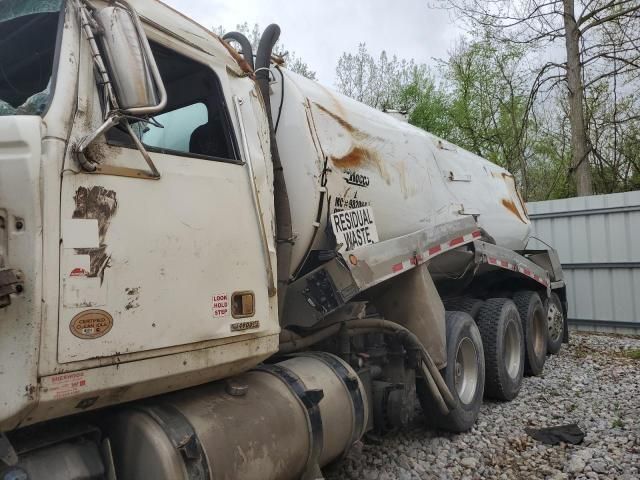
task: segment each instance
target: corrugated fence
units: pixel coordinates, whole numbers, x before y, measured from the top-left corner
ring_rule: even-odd
[[[527,203],[527,207],[533,224],[533,236],[540,240],[532,239],[527,248],[544,248],[544,241],[557,249],[564,269],[568,295],[568,315],[570,324],[579,329],[640,334],[640,191],[624,193]]]

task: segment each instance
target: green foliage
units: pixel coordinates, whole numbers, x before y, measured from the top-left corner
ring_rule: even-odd
[[[640,349],[630,349],[625,352],[625,356],[634,360],[640,360]]]
[[[415,98],[407,94],[407,88],[413,85],[416,89],[420,89],[428,80],[428,72],[426,66],[418,64],[413,60],[398,59],[395,55],[389,57],[386,51],[382,51],[376,60],[368,51],[365,43],[360,43],[355,53],[344,52],[339,59],[336,71],[336,86],[340,92],[377,109],[406,111],[413,106],[412,103]]]

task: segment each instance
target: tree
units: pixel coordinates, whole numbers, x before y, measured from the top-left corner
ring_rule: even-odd
[[[336,69],[336,87],[342,93],[368,105],[381,110],[396,109],[404,112],[410,107],[409,103],[411,99],[406,94],[406,88],[411,84],[419,85],[429,76],[426,66],[418,64],[413,60],[398,59],[394,54],[390,59],[386,51],[382,51],[376,60],[368,51],[365,43],[360,43],[355,53],[344,52],[338,61]]]
[[[278,41],[274,47],[273,51],[275,55],[283,58],[285,62],[285,67],[294,72],[312,80],[316,80],[316,74],[302,58],[298,57],[294,51],[288,51],[282,42]],[[251,26],[246,22],[236,25],[235,30],[245,35],[251,44],[254,56],[257,51],[258,46],[261,36],[262,31],[257,23]],[[230,30],[220,25],[212,30],[221,37]]]
[[[640,0],[538,0],[439,0],[446,6],[451,9],[474,30],[482,29],[491,33],[496,41],[527,46],[530,51],[546,47],[546,53],[552,55],[559,46],[558,41],[562,41],[563,61],[549,61],[539,66],[532,90],[534,94],[547,85],[553,86],[564,85],[571,131],[571,164],[570,171],[574,179],[578,196],[593,194],[593,183],[589,159],[593,153],[593,145],[589,138],[584,101],[587,89],[601,80],[610,78],[615,74],[619,76],[634,76],[640,60]]]

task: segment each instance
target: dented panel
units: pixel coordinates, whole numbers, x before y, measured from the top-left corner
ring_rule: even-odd
[[[285,95],[278,134],[278,141],[288,187],[294,185],[289,194],[293,206],[294,230],[299,237],[307,238],[315,231],[320,232],[314,240],[314,248],[333,248],[332,238],[326,223],[328,215],[337,211],[369,206],[373,209],[381,242],[465,218],[472,219],[500,245],[514,249],[525,248],[531,226],[516,190],[513,178],[506,170],[430,134],[355,101],[290,72],[284,71]],[[314,212],[319,210],[316,197],[309,197],[309,192],[325,188],[326,192],[323,214],[318,220],[320,227],[314,227]],[[282,88],[277,84],[272,87],[274,115],[278,115]],[[308,242],[293,247],[296,261],[305,255]],[[316,150],[306,150],[317,138],[324,163],[318,163]],[[302,105],[307,105],[311,113],[311,121],[304,121]],[[295,188],[300,184],[306,185],[304,189]],[[280,76],[275,74],[276,82],[280,82]]]

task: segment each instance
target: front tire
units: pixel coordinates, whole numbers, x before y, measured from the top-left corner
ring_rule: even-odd
[[[441,371],[442,375],[456,402],[456,407],[446,415],[442,415],[438,409],[423,379],[417,380],[417,393],[428,424],[433,427],[452,432],[461,432],[469,430],[477,420],[484,393],[485,375],[485,367],[483,347],[480,333],[474,321],[468,314],[461,312],[446,312],[447,366]]]

